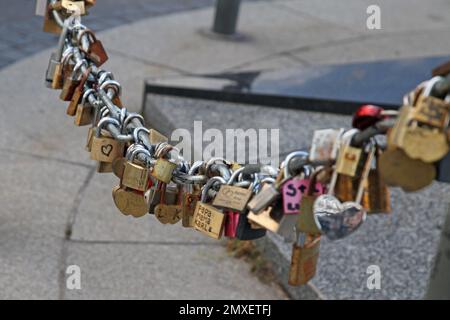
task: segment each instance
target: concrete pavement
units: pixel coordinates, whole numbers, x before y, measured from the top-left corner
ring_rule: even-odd
[[[0,175],[3,180],[0,196],[0,298],[146,298],[159,299],[191,298],[277,299],[286,297],[275,287],[265,286],[252,276],[246,264],[228,257],[220,244],[179,226],[162,226],[150,216],[137,220],[122,216],[114,207],[110,190],[118,180],[110,175],[93,175],[93,165],[83,148],[87,129],[75,128],[65,114],[65,104],[58,99],[57,93],[44,88],[43,79],[50,49],[0,70],[0,106],[5,112],[0,118],[1,135],[0,140]],[[212,9],[205,9],[142,20],[98,34],[111,57],[106,66],[123,85],[123,101],[130,110],[139,111],[141,103],[143,80],[148,77],[297,66],[390,58],[448,54],[450,43],[442,40],[450,27],[450,18],[442,14],[450,9],[447,1],[379,1],[383,14],[383,30],[369,31],[365,28],[365,9],[370,1],[351,0],[341,4],[331,1],[275,0],[244,4],[239,30],[247,36],[243,42],[226,42],[203,37],[201,30],[211,25]],[[438,236],[448,188],[436,185],[421,193],[406,196],[399,192],[394,192],[395,213],[390,217],[371,217],[365,229],[340,243],[324,243],[318,276],[313,283],[326,298],[420,298],[423,293]],[[286,150],[307,146],[314,127],[349,125],[348,117],[325,117],[319,114],[254,108],[229,107],[226,116],[220,106],[186,100],[176,101],[166,98],[155,98],[156,112],[146,115],[150,124],[171,119],[166,125],[189,128],[195,118],[221,129],[215,118],[234,128],[265,128],[273,126],[284,130],[281,147]],[[385,280],[381,291],[367,291],[365,285],[367,263],[382,264]],[[65,288],[65,268],[71,264],[80,265],[82,272],[82,291],[70,291]],[[297,131],[289,130],[301,123],[309,123],[300,137]],[[289,256],[287,248],[280,255]]]

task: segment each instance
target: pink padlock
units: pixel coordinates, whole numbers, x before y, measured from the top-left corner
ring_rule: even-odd
[[[225,212],[224,210],[225,217],[224,236],[231,238],[235,238],[236,236],[236,232],[239,221],[240,214],[238,211],[226,210]]]
[[[282,190],[283,206],[284,214],[290,215],[299,213],[300,204],[302,197],[307,191],[310,180],[308,179],[293,178],[289,180],[283,185]],[[325,189],[323,185],[318,182],[315,187],[314,195],[320,195],[324,193]]]

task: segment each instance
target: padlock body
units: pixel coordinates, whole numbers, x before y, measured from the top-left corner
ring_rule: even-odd
[[[313,241],[307,244],[303,247],[296,244],[293,245],[291,263],[289,274],[289,279],[288,283],[293,286],[297,286],[306,284],[314,277],[316,273],[318,260],[319,256],[320,242],[320,237],[316,237]]]
[[[216,239],[220,239],[222,234],[225,218],[224,214],[216,208],[210,205],[201,202],[197,202],[196,207],[194,214],[194,228],[204,234],[212,238]]]

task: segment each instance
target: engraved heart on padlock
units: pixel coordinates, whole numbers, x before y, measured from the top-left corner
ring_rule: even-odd
[[[110,144],[106,145],[105,145],[101,147],[101,150],[102,154],[103,154],[108,157],[111,153],[113,150],[113,146]]]
[[[323,234],[331,240],[338,240],[350,235],[359,228],[366,218],[366,211],[359,203],[353,202],[347,202],[341,203],[336,197],[329,195],[323,195],[318,197],[314,204],[313,210],[315,222]]]

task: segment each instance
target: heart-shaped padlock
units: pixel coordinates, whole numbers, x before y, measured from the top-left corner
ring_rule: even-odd
[[[327,236],[330,240],[336,240],[341,239],[351,234],[359,228],[366,218],[366,211],[358,202],[346,202],[342,203],[335,197],[331,195],[322,195],[315,201],[313,209],[315,222],[323,234]]]

